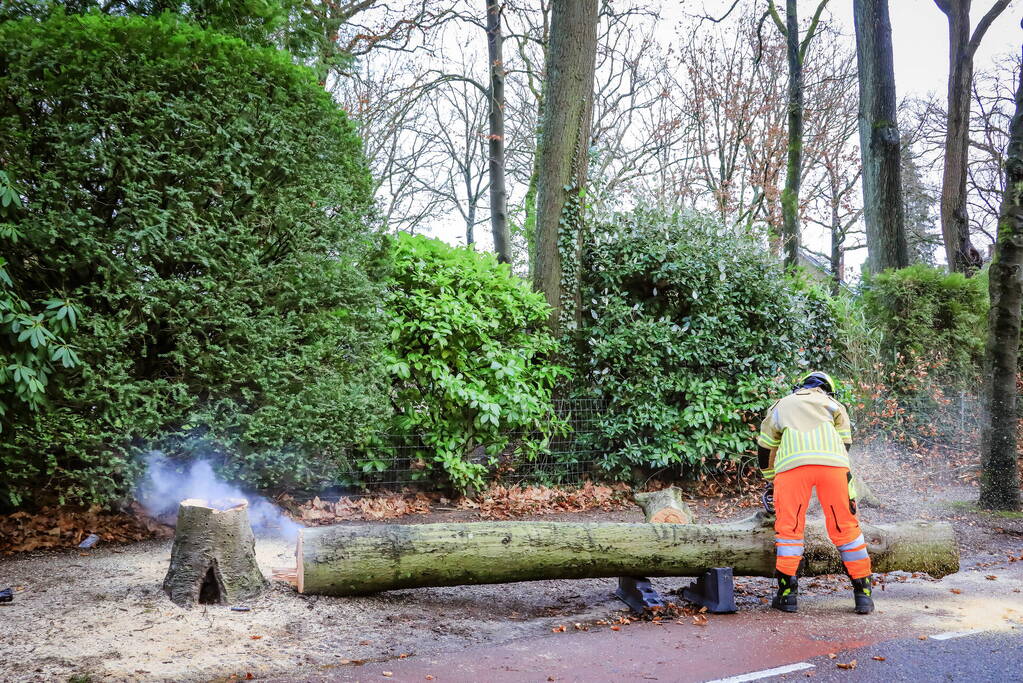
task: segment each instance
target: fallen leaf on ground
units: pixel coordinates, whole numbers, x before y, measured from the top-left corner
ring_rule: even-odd
[[[565,632],[566,630],[566,626],[564,625],[559,625],[552,628],[551,631],[556,633],[561,632]]]
[[[389,677],[393,676],[393,672],[389,671],[383,671],[382,674],[385,677]]]
[[[988,580],[992,580],[992,581],[997,579],[997,576],[995,575],[987,575],[984,577]]]
[[[954,594],[961,594],[962,592],[961,590],[956,588],[953,588],[949,590]]]
[[[428,673],[425,677],[426,680],[434,680],[434,676],[429,674]]]
[[[612,631],[620,631],[620,626],[614,625],[610,627]]]
[[[837,654],[833,653],[828,653],[828,657],[831,659],[833,659],[837,658]]]
[[[927,640],[927,636],[925,635],[921,635],[917,637],[920,640]]]
[[[875,656],[871,658],[876,661],[884,661],[887,659],[883,656]]]
[[[837,667],[841,669],[850,670],[857,668],[857,660],[854,659],[847,663],[837,663]]]
[[[251,634],[250,639],[255,640],[257,640],[263,638],[263,636],[261,635],[252,635]]]

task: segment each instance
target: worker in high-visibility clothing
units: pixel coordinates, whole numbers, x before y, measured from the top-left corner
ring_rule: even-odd
[[[771,607],[787,612],[797,612],[798,572],[802,559],[806,512],[814,487],[824,513],[828,535],[838,548],[854,589],[855,612],[862,614],[873,612],[871,563],[859,525],[848,451],[851,440],[851,425],[846,408],[833,397],[837,384],[825,372],[811,372],[798,382],[793,392],[776,402],[768,411],[762,423],[758,441],[758,462],[768,485],[764,495],[764,507],[775,514],[777,594]]]

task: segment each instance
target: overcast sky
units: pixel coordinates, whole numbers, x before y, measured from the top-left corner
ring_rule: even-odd
[[[900,97],[905,94],[923,95],[930,91],[945,96],[948,71],[948,27],[945,15],[938,10],[933,0],[890,0],[889,5],[893,31],[893,44],[896,84]],[[1017,0],[1006,9],[988,31],[975,59],[975,66],[985,68],[995,56],[1010,52],[1020,53],[1023,43],[1023,30],[1020,26],[1021,2]],[[836,19],[845,25],[849,34],[853,33],[852,0],[832,0],[830,6]],[[974,26],[991,6],[994,0],[974,0],[971,17]]]

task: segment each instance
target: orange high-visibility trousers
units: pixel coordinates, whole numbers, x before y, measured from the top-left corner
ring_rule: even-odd
[[[804,465],[777,474],[774,480],[774,501],[776,512],[776,567],[779,572],[792,576],[796,574],[803,555],[803,543],[806,512],[814,486],[824,514],[828,535],[839,550],[848,574],[854,579],[871,575],[871,565],[854,506],[849,496],[850,474],[848,468],[822,465]]]

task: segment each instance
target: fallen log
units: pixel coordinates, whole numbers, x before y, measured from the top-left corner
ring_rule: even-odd
[[[759,513],[741,522],[711,525],[542,522],[511,522],[405,525],[347,525],[302,529],[297,548],[297,570],[293,582],[287,572],[276,573],[274,577],[294,583],[301,593],[344,596],[403,588],[623,576],[697,576],[710,567],[733,567],[735,575],[772,576],[775,562],[773,520]],[[952,527],[946,523],[913,521],[882,525],[862,525],[876,572],[901,571],[925,572],[937,578],[959,570],[958,552]],[[805,544],[805,575],[841,573],[844,567],[820,520],[807,522]]]
[[[186,607],[198,604],[231,604],[257,596],[267,585],[255,559],[255,541],[248,517],[248,502],[242,498],[219,501],[188,499],[180,502],[170,563],[162,588],[174,603]]]

